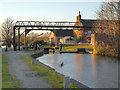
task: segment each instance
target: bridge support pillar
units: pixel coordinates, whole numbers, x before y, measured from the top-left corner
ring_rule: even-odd
[[[13,27],[13,47],[14,51],[16,51],[16,47],[15,36],[15,27]]]
[[[20,52],[20,27],[18,30],[18,49]]]

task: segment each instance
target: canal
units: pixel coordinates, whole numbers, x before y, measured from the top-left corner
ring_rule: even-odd
[[[55,69],[55,71],[59,72],[60,73],[70,77],[91,88],[118,88],[118,63],[120,63],[120,60],[119,60],[116,58],[104,56],[95,55],[91,54],[77,54],[69,53],[66,53],[62,54],[47,54],[41,57],[40,57],[36,59],[43,63],[50,66],[51,67]],[[64,62],[63,66],[59,65],[63,62]]]

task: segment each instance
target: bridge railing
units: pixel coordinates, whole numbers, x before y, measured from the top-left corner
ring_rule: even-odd
[[[17,21],[15,25],[16,26],[73,26],[77,23],[81,23],[79,22],[58,22],[44,21]]]
[[[13,28],[13,39],[14,51],[16,51],[16,46],[15,37],[16,33],[15,35],[16,32],[14,31],[18,30],[18,40],[19,46],[18,44],[19,48],[20,51],[20,30],[25,30],[25,37],[27,34],[28,33],[32,30],[48,30],[52,31],[57,30],[83,30],[80,28],[92,28],[90,27],[84,26],[80,26],[80,23],[79,25],[80,22],[58,22],[44,21],[17,21],[14,27]]]

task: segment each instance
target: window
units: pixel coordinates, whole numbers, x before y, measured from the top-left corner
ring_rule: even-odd
[[[88,31],[89,34],[91,34],[91,31]]]
[[[85,32],[86,35],[88,32]]]

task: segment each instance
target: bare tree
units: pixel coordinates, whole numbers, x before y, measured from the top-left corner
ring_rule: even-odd
[[[94,29],[95,33],[99,33],[109,35],[107,36],[111,38],[107,38],[109,41],[110,39],[112,43],[113,41],[113,47],[118,49],[119,47],[118,48],[119,44],[119,40],[120,36],[119,31],[119,25],[118,20],[119,16],[118,11],[118,2],[113,0],[108,2],[103,2],[99,10],[97,10],[97,15],[98,21],[94,24],[95,30]],[[112,36],[112,38],[110,37]]]
[[[13,32],[14,20],[10,17],[8,17],[2,24],[0,30],[1,28],[2,34],[2,39],[6,41],[6,51],[9,43],[10,45],[11,39],[12,41]]]
[[[118,2],[113,0],[108,2],[103,2],[99,10],[97,10],[97,18],[103,20],[118,20]]]
[[[98,20],[96,24],[95,23],[95,27],[98,29],[96,31],[97,33],[101,33],[114,34],[115,36],[115,32],[118,32],[118,28],[117,30],[118,26],[118,2],[116,2],[112,0],[111,2],[103,2],[103,3],[100,8],[101,9],[97,10],[97,16]],[[98,26],[100,28],[97,28]]]
[[[36,33],[33,32],[28,35],[29,36],[31,41],[32,41],[40,34]]]

